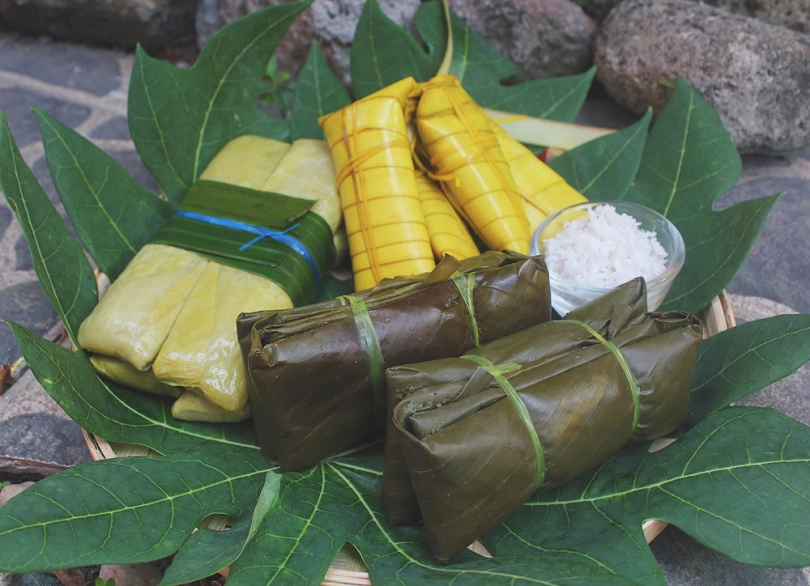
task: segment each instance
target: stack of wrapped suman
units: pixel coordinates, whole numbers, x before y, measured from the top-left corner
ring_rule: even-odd
[[[661,437],[679,428],[686,419],[690,391],[703,331],[697,318],[685,312],[646,313],[646,288],[643,279],[636,279],[569,313],[564,319],[542,324],[473,349],[460,356],[391,368],[387,372],[389,413],[383,486],[383,507],[393,524],[412,524],[423,520],[434,556],[441,565],[516,511],[536,490],[556,487],[613,456],[624,445]]]
[[[176,213],[157,231],[150,243],[142,247],[80,327],[77,340],[83,349],[92,353],[91,363],[102,376],[120,384],[174,398],[172,416],[190,421],[235,422],[250,417],[245,371],[234,324],[239,313],[249,309],[288,308],[315,300],[321,278],[331,267],[340,244],[341,215],[331,154],[325,141],[301,139],[291,144],[257,136],[243,136],[231,141],[217,154],[184,197]]]
[[[385,368],[412,362],[459,355],[472,348],[550,319],[550,295],[547,269],[543,258],[491,251],[461,262],[448,255],[427,275],[386,279],[374,288],[342,298],[292,310],[247,313],[240,316],[237,325],[250,379],[249,389],[257,437],[267,460],[279,463],[283,472],[302,470],[361,441],[381,436],[385,432],[387,408]]]

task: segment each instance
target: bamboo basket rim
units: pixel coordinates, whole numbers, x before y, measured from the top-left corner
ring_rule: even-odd
[[[354,556],[346,547],[347,543],[327,571],[321,586],[371,586],[371,582],[367,571],[360,571],[349,568],[362,566],[363,562],[355,552]],[[698,316],[704,326],[704,339],[736,326],[736,319],[729,296],[724,289]],[[117,447],[102,438],[89,433],[82,428],[82,432],[91,455],[94,461],[137,454],[138,452],[126,454],[116,454]],[[652,519],[645,522],[642,527],[647,543],[651,543],[669,524],[665,521]],[[219,515],[209,519],[207,526],[213,529],[225,529],[228,521],[227,517]],[[485,557],[491,557],[491,553],[481,541],[478,540],[468,548]],[[672,441],[661,441],[651,446],[651,451],[662,449]],[[139,455],[155,454],[142,446],[133,446],[140,449]]]

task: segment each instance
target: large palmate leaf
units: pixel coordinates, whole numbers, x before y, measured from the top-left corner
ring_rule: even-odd
[[[30,251],[37,277],[57,311],[74,343],[79,326],[97,303],[98,296],[96,283],[92,268],[79,245],[73,238],[51,202],[24,161],[10,132],[5,113],[0,113],[0,186],[11,209],[15,213]]]
[[[745,563],[783,567],[800,567],[810,563],[810,544],[806,539],[810,509],[810,429],[773,410],[735,407],[718,412],[697,425],[683,438],[662,451],[650,454],[645,445],[625,450],[597,470],[550,493],[538,493],[522,509],[485,540],[498,556],[550,550],[572,552],[638,583],[665,584],[644,540],[641,524],[647,519],[661,519],[674,524],[702,543]]]
[[[550,166],[566,180],[575,189],[591,201],[601,201],[621,199],[630,187],[640,164],[652,112],[648,112],[642,119],[624,130],[595,139],[565,153],[551,161]]]
[[[737,183],[741,168],[740,158],[720,119],[708,103],[683,80],[679,80],[673,94],[648,137],[640,169],[634,184],[623,199],[651,207],[671,220],[682,234],[686,247],[685,263],[661,310],[679,309],[696,312],[706,306],[729,282],[740,268],[779,195],[742,202],[720,212],[713,211],[712,205]]]
[[[457,16],[451,13],[453,41],[453,56],[449,72],[456,75],[473,98],[482,106],[500,110],[566,122],[572,122],[582,106],[595,73],[594,69],[579,75],[528,81],[508,86],[503,84],[503,80],[517,73],[517,67],[501,55],[486,41]],[[446,41],[446,35],[435,23],[444,23],[443,9],[440,2],[426,2],[421,5],[417,14],[418,30],[430,47]]]
[[[260,458],[251,426],[247,424],[223,424],[217,425],[183,422],[170,416],[170,403],[164,399],[103,381],[99,377],[83,354],[71,351],[40,337],[18,324],[9,323],[24,357],[41,385],[77,423],[89,432],[115,442],[143,445],[163,454],[185,453],[223,449],[244,448]]]
[[[160,585],[182,584],[199,580],[216,573],[239,558],[249,541],[253,539],[261,528],[268,513],[277,503],[280,493],[281,475],[273,471],[268,471],[264,485],[251,515],[243,514],[229,531],[216,531],[208,529],[202,529],[193,534],[174,558]]]
[[[290,123],[291,139],[295,140],[301,138],[324,139],[324,134],[318,123],[318,118],[341,108],[349,104],[351,100],[348,93],[342,83],[329,67],[323,55],[317,42],[313,40],[307,61],[296,82],[293,110]]]
[[[170,418],[167,401],[101,382],[83,355],[52,344],[13,323],[12,328],[33,373],[53,397],[86,429],[110,440],[147,446],[167,456],[123,459],[80,466],[52,477],[0,508],[0,571],[24,572],[106,563],[137,563],[179,552],[163,583],[192,582],[234,563],[228,584],[319,583],[343,542],[352,543],[368,564],[373,583],[426,584],[665,584],[640,528],[646,519],[659,518],[675,523],[702,542],[743,562],[780,566],[809,566],[810,429],[770,410],[723,407],[798,368],[806,359],[808,315],[749,323],[707,342],[701,355],[689,428],[674,445],[651,455],[646,444],[626,449],[601,467],[552,492],[540,493],[484,539],[496,556],[490,560],[467,551],[445,568],[434,565],[422,527],[390,527],[379,504],[382,451],[378,447],[328,460],[305,472],[277,476],[262,458],[249,426],[182,423]],[[716,214],[710,205],[736,181],[734,156],[703,103],[683,83],[644,144],[649,115],[632,127],[580,148],[558,161],[556,168],[592,199],[631,199],[663,209],[689,237],[690,254],[696,257],[674,289],[681,305],[696,308],[752,243],[771,199]],[[130,126],[139,151],[171,202],[175,204],[221,146],[237,135],[286,136],[288,123],[268,118],[255,107],[264,68],[283,31],[307,3],[292,3],[261,10],[227,27],[211,40],[193,69],[182,70],[137,54],[130,100]],[[96,302],[95,284],[86,259],[24,164],[3,120],[0,130],[0,184],[22,221],[42,281],[72,333]],[[505,86],[499,82],[516,70],[455,16],[453,69],[476,99],[486,106],[568,121],[577,114],[593,74]],[[425,52],[399,27],[390,28],[376,3],[366,9],[365,42],[355,44],[358,62],[386,59],[386,41],[413,61],[394,73],[419,76],[442,52],[447,36],[440,3],[422,4],[416,21],[430,52]],[[63,183],[66,198],[94,197],[112,210],[130,204],[84,168],[97,163],[114,175],[117,171],[54,125],[47,154],[59,173],[73,162],[86,177]],[[291,125],[295,137],[316,135],[315,118],[344,102],[318,51],[313,51],[303,77],[323,90],[303,92]],[[206,515],[229,514],[237,520],[229,532],[191,531]],[[100,223],[137,241],[143,224],[109,222]],[[123,241],[103,237],[92,245],[113,251]],[[709,259],[703,243],[714,237],[719,243],[717,257]],[[97,215],[76,215],[79,224],[100,219]],[[629,191],[643,149],[642,168]]]
[[[715,335],[702,343],[700,358],[697,366],[690,403],[688,425],[693,425],[711,413],[718,411],[734,402],[787,376],[810,360],[810,315],[781,315],[766,319],[750,322]]]
[[[361,14],[352,43],[351,63],[352,87],[355,99],[360,99],[384,87],[412,75],[417,81],[425,81],[434,75],[439,68],[443,53],[435,50],[436,45],[429,45],[431,52],[427,54],[408,33],[384,14],[375,0],[367,0]]]
[[[255,504],[268,470],[266,465],[260,465],[240,448],[227,453],[207,454],[204,462],[196,455],[177,455],[157,458],[149,457],[120,458],[81,465],[39,482],[3,507],[0,516],[0,553],[4,570],[14,574],[105,563],[135,563],[154,560],[172,554],[185,540],[200,521],[211,513],[239,515],[249,511]]]
[[[622,583],[600,568],[573,561],[555,566],[540,556],[505,556],[490,560],[467,551],[449,566],[437,566],[432,560],[423,530],[415,527],[393,527],[387,523],[379,502],[382,452],[378,449],[356,461],[349,457],[327,461],[306,472],[283,475],[281,493],[276,505],[266,517],[263,529],[231,569],[228,580],[231,585],[300,583],[318,585],[325,574],[330,562],[344,542],[353,543],[369,566],[370,580],[375,584],[481,584],[499,584],[532,583],[555,584]],[[321,553],[318,557],[312,555],[313,550]]]
[[[80,239],[98,266],[111,280],[115,280],[140,248],[168,217],[171,211],[167,203],[137,182],[110,156],[73,130],[41,111],[33,110],[39,121],[48,165],[57,192]]]
[[[289,122],[267,116],[256,105],[257,98],[263,89],[263,74],[270,57],[291,23],[310,4],[310,0],[286,3],[256,11],[220,30],[209,40],[194,66],[186,70],[149,57],[139,48],[136,55],[129,92],[128,117],[131,134],[139,155],[158,183],[171,204],[175,205],[220,149],[232,139],[247,133],[285,140],[289,135]]]

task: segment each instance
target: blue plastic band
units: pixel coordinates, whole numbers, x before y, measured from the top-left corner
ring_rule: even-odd
[[[307,247],[297,239],[287,233],[297,227],[298,223],[282,232],[232,219],[216,217],[189,211],[176,211],[175,215],[226,228],[255,234],[258,236],[240,247],[239,251],[245,250],[263,238],[270,238],[290,248],[305,260],[312,270],[317,290],[321,290],[321,277],[317,262]]]

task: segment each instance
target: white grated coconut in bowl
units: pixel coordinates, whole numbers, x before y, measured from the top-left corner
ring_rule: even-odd
[[[563,229],[554,237],[543,241],[545,249],[545,259],[549,269],[564,279],[578,285],[597,288],[613,288],[641,275],[648,281],[663,273],[666,268],[667,253],[653,232],[642,230],[638,221],[628,214],[619,214],[613,206],[606,204],[587,209],[588,217],[565,222]]]

